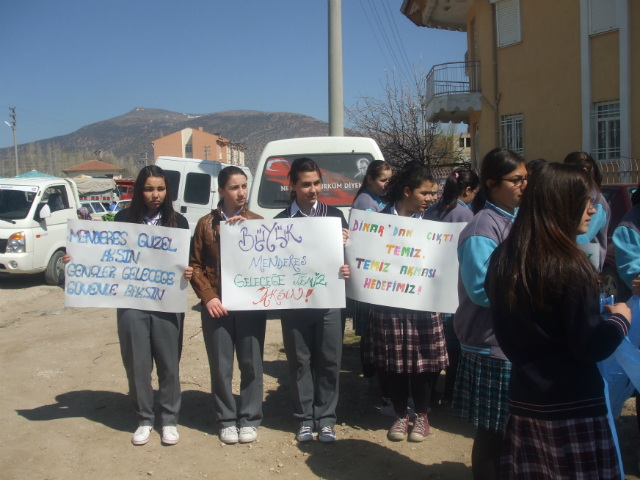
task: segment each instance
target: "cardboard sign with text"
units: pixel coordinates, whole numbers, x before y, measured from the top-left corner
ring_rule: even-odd
[[[221,224],[221,259],[222,303],[228,311],[312,308],[345,308],[345,281],[339,274],[339,269],[344,263],[344,257],[341,222],[339,218],[325,217],[310,218],[249,220],[233,225]]]
[[[81,220],[69,220],[67,226],[67,244],[66,251],[71,257],[71,261],[65,267],[65,305],[69,307],[95,307],[124,308],[181,313],[187,310],[188,284],[183,275],[189,260],[190,230],[117,222],[96,222]]]
[[[347,296],[356,300],[373,304],[423,311],[454,313],[458,306],[458,266],[457,247],[459,235],[467,223],[445,223],[357,210],[352,210],[349,219],[349,236],[345,252],[346,261],[350,268],[350,278],[347,284]]]

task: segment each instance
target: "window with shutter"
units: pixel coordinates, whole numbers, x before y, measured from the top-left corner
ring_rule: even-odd
[[[590,35],[595,35],[617,29],[616,14],[616,0],[589,0]]]
[[[520,10],[519,0],[500,0],[496,5],[497,39],[498,47],[503,47],[521,42],[521,33]]]

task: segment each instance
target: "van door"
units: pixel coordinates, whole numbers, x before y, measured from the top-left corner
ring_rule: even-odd
[[[189,223],[192,236],[199,219],[210,213],[217,203],[217,172],[216,163],[209,161],[204,161],[200,162],[185,162],[185,167],[181,203],[178,211],[188,219]]]
[[[46,267],[50,257],[57,248],[66,245],[67,220],[77,218],[77,214],[70,203],[69,199],[74,197],[65,184],[53,184],[46,187],[40,199],[40,204],[36,211],[36,220],[40,225],[34,229],[34,235],[33,268],[42,268]],[[50,207],[51,217],[40,220],[39,215],[40,208],[46,204]]]

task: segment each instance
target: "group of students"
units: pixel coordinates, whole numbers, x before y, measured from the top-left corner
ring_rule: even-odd
[[[355,332],[361,336],[361,357],[365,377],[379,379],[383,407],[396,417],[388,433],[389,440],[423,441],[429,434],[428,416],[431,393],[441,371],[447,369],[443,402],[451,403],[454,416],[468,420],[478,428],[471,455],[474,478],[620,478],[617,453],[608,423],[603,381],[595,363],[608,357],[627,335],[632,315],[624,303],[608,307],[610,317],[605,321],[600,315],[597,273],[577,243],[606,241],[608,206],[600,193],[597,164],[585,153],[571,154],[562,164],[539,162],[528,172],[523,158],[502,147],[486,154],[478,175],[469,168],[457,168],[446,180],[442,197],[437,203],[438,184],[425,166],[412,162],[394,173],[385,161],[371,162],[352,208],[424,220],[468,223],[459,238],[459,309],[451,315],[355,302],[354,321]],[[262,218],[247,209],[247,178],[241,169],[229,165],[218,177],[219,206],[199,221],[194,234],[189,266],[184,273],[202,302],[202,328],[210,366],[214,414],[221,441],[229,444],[254,442],[262,418],[263,378],[262,363],[266,322],[266,312],[226,311],[220,283],[220,224]],[[298,423],[297,440],[334,441],[345,312],[342,308],[280,311],[294,417]],[[159,377],[163,443],[178,443],[177,418],[180,405],[179,364],[182,341],[183,315],[118,308],[118,332],[132,403],[140,424],[131,441],[138,446],[148,441],[154,421],[151,372],[154,359]],[[159,167],[147,166],[139,173],[130,207],[118,213],[115,220],[188,229],[187,221],[172,209],[169,180]],[[314,160],[302,157],[292,162],[289,174],[291,202],[276,218],[340,217],[344,243],[348,238],[347,223],[341,211],[319,201],[323,175]],[[631,210],[614,235],[621,276],[640,292],[640,205]],[[235,349],[241,375],[239,407],[231,391]],[[338,273],[348,280],[350,267],[343,265]],[[412,400],[414,412],[410,435],[409,405]]]

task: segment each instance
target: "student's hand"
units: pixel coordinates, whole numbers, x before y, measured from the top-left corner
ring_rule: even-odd
[[[62,259],[64,264],[68,264],[71,260],[71,256],[69,254],[65,254]]]
[[[635,295],[639,295],[640,297],[640,275],[637,276],[632,282],[632,293]]]
[[[192,277],[193,273],[193,268],[190,266],[186,268],[184,272],[184,276],[185,280],[189,281]]]
[[[220,299],[214,298],[208,302],[205,306],[207,309],[211,317],[218,318],[228,315],[227,311],[222,305]]]
[[[226,223],[233,225],[235,224],[243,221],[247,219],[239,215],[236,216],[232,217],[227,220]]]
[[[346,246],[347,239],[349,238],[349,234],[348,230],[343,228],[342,230],[343,238],[343,247]]]
[[[339,272],[345,279],[349,279],[350,273],[349,265],[344,265],[340,267]]]
[[[606,305],[603,307],[608,310],[612,314],[620,314],[623,316],[631,323],[632,316],[630,308],[624,303],[617,303],[612,306]]]

